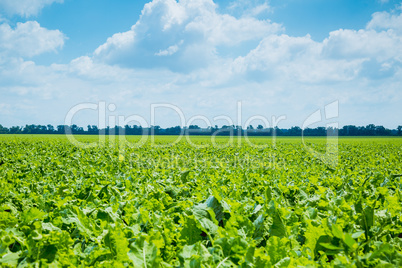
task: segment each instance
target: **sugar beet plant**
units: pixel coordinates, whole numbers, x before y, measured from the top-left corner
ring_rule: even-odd
[[[173,145],[157,146],[147,143],[140,147],[122,146],[110,141],[91,148],[79,148],[62,137],[45,137],[1,136],[0,144],[0,266],[7,267],[284,267],[402,267],[402,186],[401,182],[402,164],[402,139],[340,139],[337,167],[328,167],[309,153],[298,139],[279,139],[274,147],[270,139],[255,139],[266,147],[253,147],[245,143],[212,147],[207,138],[192,138],[194,143],[204,146],[195,147],[184,141]],[[324,149],[322,140],[311,140],[318,149]],[[158,137],[156,143],[162,145],[168,142],[167,138]]]

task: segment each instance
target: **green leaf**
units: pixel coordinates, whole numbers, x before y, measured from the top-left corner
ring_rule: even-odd
[[[357,246],[357,242],[354,240],[350,234],[346,233],[345,236],[344,240],[343,240],[345,243],[349,248],[353,248]]]
[[[19,258],[20,258],[21,252],[17,252],[15,253],[10,253],[3,255],[0,259],[0,263],[10,265],[12,267],[17,267]]]
[[[158,250],[154,244],[146,241],[145,236],[141,236],[140,238],[135,241],[131,247],[131,249],[127,254],[129,258],[132,262],[134,266],[135,267],[154,268],[159,267],[160,262],[161,262],[159,257],[158,254]]]
[[[262,238],[264,235],[264,227],[265,229],[264,222],[264,217],[263,215],[259,215],[255,221],[253,223],[255,229],[254,233],[253,238]]]
[[[25,224],[29,224],[32,221],[36,219],[39,220],[43,219],[46,214],[45,212],[41,211],[38,209],[34,207],[32,207],[27,211],[22,213],[22,219]]]
[[[357,232],[356,232],[352,234],[352,238],[356,239],[359,238],[363,233],[364,235],[364,231],[359,231]]]
[[[214,243],[214,248],[218,248],[222,251],[223,257],[230,257],[231,261],[232,261],[237,264],[238,262],[239,261],[245,258],[248,251],[249,245],[245,239],[238,237],[234,238],[232,237],[228,238],[226,237],[225,237],[217,239]]]
[[[266,186],[265,191],[265,200],[268,204],[271,200],[272,198],[272,191],[270,186]]]
[[[195,258],[196,258],[201,261],[199,262],[202,263],[211,263],[212,259],[212,256],[207,249],[201,242],[198,242],[192,245],[185,245],[182,250],[178,255],[181,264],[187,267],[189,266],[191,261]]]
[[[330,243],[321,243],[319,244],[325,248],[332,250],[341,250],[344,248],[336,246]]]
[[[332,233],[334,236],[335,237],[340,238],[338,239],[343,239],[344,235],[341,227],[335,224],[332,224]]]
[[[286,257],[282,259],[276,263],[275,263],[274,267],[276,268],[283,267],[288,267],[291,261],[291,258],[290,257]]]
[[[182,183],[186,183],[187,182],[187,178],[191,170],[189,170],[182,172],[182,173],[180,178]]]
[[[361,220],[363,227],[365,231],[366,240],[371,236],[370,229],[374,224],[374,208],[367,206],[364,210],[362,215],[361,216]]]
[[[219,201],[214,196],[210,196],[206,201],[206,205],[210,208],[212,208],[215,214],[215,218],[218,222],[222,221],[223,217],[223,208]]]
[[[118,227],[113,229],[109,229],[109,233],[105,236],[104,241],[105,245],[109,248],[113,255],[120,261],[128,260],[127,257],[127,253],[129,250],[129,244],[121,228]]]
[[[286,227],[284,224],[282,219],[277,209],[275,209],[275,213],[273,219],[273,223],[270,230],[270,233],[272,236],[285,237],[287,236]]]
[[[201,235],[203,231],[197,226],[197,221],[193,215],[191,215],[184,218],[184,225],[181,231],[180,230],[180,235],[181,239],[183,239],[190,245],[191,245],[203,239]]]
[[[218,223],[215,218],[214,212],[212,208],[208,207],[206,203],[202,203],[193,207],[192,211],[195,218],[198,222],[200,225],[202,230],[207,233],[210,234],[215,235],[217,232],[218,228],[217,223]]]
[[[274,236],[269,238],[267,244],[266,249],[267,253],[270,257],[270,261],[272,265],[278,262],[284,258],[288,256],[288,246],[289,240],[286,238],[281,238]]]

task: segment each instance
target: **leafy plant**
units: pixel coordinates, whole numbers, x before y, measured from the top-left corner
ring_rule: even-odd
[[[340,139],[338,167],[330,169],[304,149],[299,139],[280,138],[273,147],[269,138],[255,138],[252,142],[267,145],[264,149],[250,146],[247,142],[228,144],[226,138],[217,138],[218,146],[213,146],[204,137],[192,138],[193,143],[207,145],[199,149],[184,141],[174,144],[168,143],[176,138],[157,136],[157,146],[147,143],[140,147],[120,143],[109,138],[95,147],[87,148],[76,147],[63,137],[47,136],[11,136],[0,136],[0,267],[71,267],[221,267],[395,267],[402,266],[402,182],[402,140],[369,138]],[[317,148],[324,146],[324,140],[311,139]],[[93,142],[94,136],[79,137],[82,142]]]

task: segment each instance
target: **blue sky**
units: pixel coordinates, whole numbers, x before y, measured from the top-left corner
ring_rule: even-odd
[[[301,126],[309,115],[333,101],[339,101],[339,125],[355,124],[362,125],[372,123],[392,128],[401,125],[402,85],[402,1],[384,0],[360,1],[340,0],[248,0],[236,1],[188,0],[184,1],[164,0],[144,1],[78,0],[0,0],[0,124],[7,126],[31,124],[63,124],[70,109],[81,103],[98,103],[102,101],[116,106],[115,111],[107,112],[111,117],[137,115],[151,124],[151,106],[157,103],[170,104],[180,109],[186,121],[205,125],[200,118],[208,118],[212,125],[221,125],[229,122],[221,116],[227,116],[236,124],[245,124],[248,119],[255,117],[251,124],[259,124],[264,116],[272,126],[274,117],[284,116],[278,127]],[[178,113],[169,108],[157,108],[155,123],[165,127],[180,124]],[[74,116],[74,122],[80,125],[97,124],[97,112],[83,111]],[[242,106],[242,119],[238,118],[237,106],[240,101]],[[327,124],[324,119],[319,125]]]

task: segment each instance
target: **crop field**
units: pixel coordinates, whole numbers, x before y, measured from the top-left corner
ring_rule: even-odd
[[[79,136],[80,145],[72,144],[65,136],[51,135],[2,135],[0,139],[0,267],[213,267],[401,267],[402,260],[402,138],[339,138],[336,166],[324,163],[310,151],[326,152],[326,138],[310,138],[304,143],[298,138],[250,138],[250,140],[224,137],[192,137],[173,143],[177,137],[156,136],[152,142],[150,137],[140,142],[140,137],[129,137],[124,142],[117,137],[107,137],[98,143],[98,136]]]

